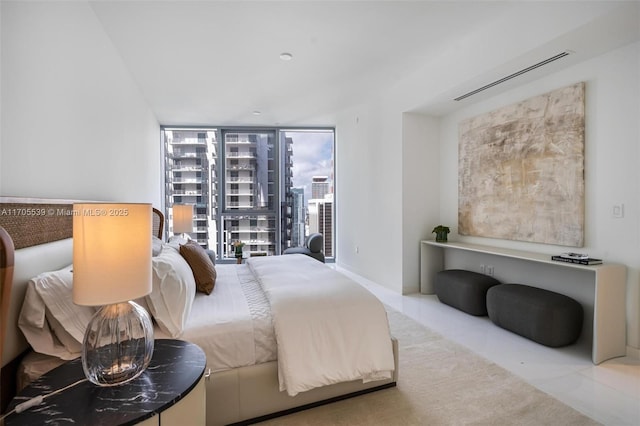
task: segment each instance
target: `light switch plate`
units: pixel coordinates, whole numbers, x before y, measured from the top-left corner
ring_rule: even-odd
[[[623,218],[624,216],[624,204],[615,204],[614,206],[613,204],[612,214],[614,218]]]

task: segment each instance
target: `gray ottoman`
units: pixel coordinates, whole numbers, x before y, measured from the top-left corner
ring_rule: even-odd
[[[487,290],[492,287],[501,283],[498,280],[490,276],[470,271],[457,269],[451,269],[438,272],[435,278],[435,291],[438,298],[441,302],[456,308],[469,314],[477,316],[482,316],[487,315],[486,298]]]
[[[581,334],[583,319],[583,308],[578,302],[567,296],[543,289],[517,284],[503,284],[489,289],[487,293],[487,308],[489,317],[494,324],[515,333],[547,346],[554,347],[566,346],[575,342]]]

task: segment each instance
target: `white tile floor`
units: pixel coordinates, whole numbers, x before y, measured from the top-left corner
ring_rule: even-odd
[[[440,303],[434,295],[411,294],[403,296],[338,267],[337,269],[353,278],[367,288],[386,304],[451,340],[464,346],[522,378],[527,382],[604,425],[640,425],[640,360],[629,357],[616,358],[597,365],[592,364],[589,350],[586,346],[554,349],[540,345],[497,327],[486,317],[482,318],[471,316]]]

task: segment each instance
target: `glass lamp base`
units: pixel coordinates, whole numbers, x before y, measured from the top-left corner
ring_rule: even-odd
[[[138,377],[148,366],[152,357],[154,345],[153,327],[149,315],[143,307],[131,301],[101,307],[95,314],[87,327],[84,338],[82,357],[82,363],[85,375],[90,382],[102,386],[113,386],[126,383]]]

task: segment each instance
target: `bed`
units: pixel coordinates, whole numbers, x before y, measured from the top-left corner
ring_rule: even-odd
[[[157,301],[148,296],[144,301],[156,321],[156,338],[176,337],[196,343],[206,351],[209,374],[206,385],[207,425],[253,422],[340,399],[395,386],[398,372],[397,342],[390,336],[383,306],[367,291],[331,268],[304,255],[249,258],[246,264],[215,265],[217,277],[212,294],[196,293],[189,308],[167,319],[158,314]],[[37,276],[54,271],[64,271],[70,265],[72,256],[71,221],[63,212],[72,208],[71,202],[62,200],[29,200],[4,198],[0,200],[0,225],[8,228],[10,239],[5,238],[0,258],[6,260],[3,269],[3,304],[9,298],[7,318],[3,318],[2,361],[2,406],[3,410],[17,388],[25,382],[73,356],[73,350],[56,358],[34,352],[20,326],[22,306]],[[163,273],[180,275],[173,266],[177,252],[173,242],[162,244],[154,260],[154,293]],[[1,212],[16,208],[55,214],[26,218],[31,225],[14,226]],[[11,282],[10,295],[6,292],[7,282]],[[346,293],[336,294],[346,288]]]

